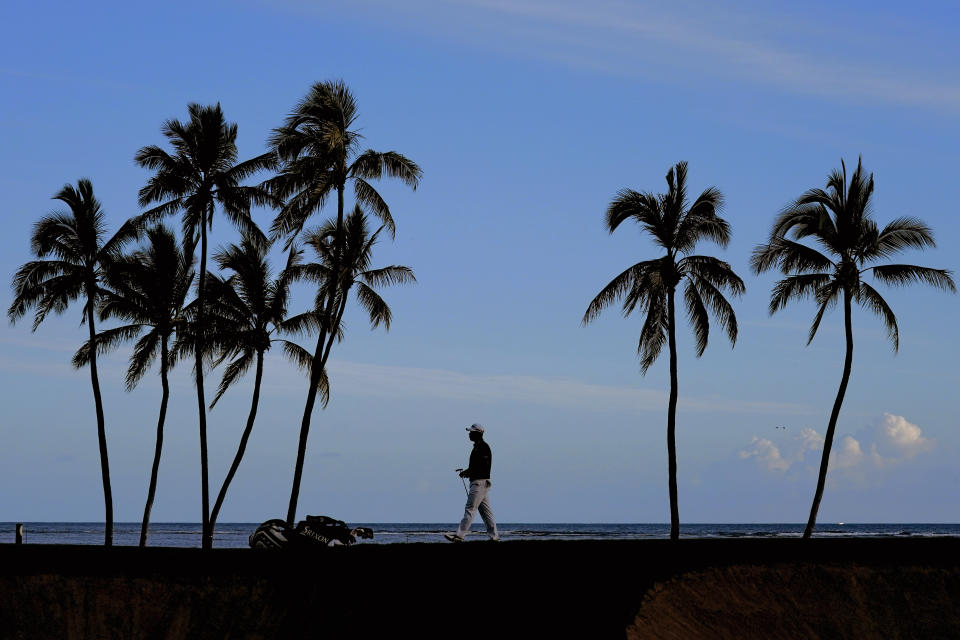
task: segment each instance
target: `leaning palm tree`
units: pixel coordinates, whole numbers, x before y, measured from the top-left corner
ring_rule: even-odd
[[[206,346],[216,357],[217,364],[230,360],[225,369],[216,395],[210,405],[212,409],[230,386],[255,364],[255,376],[250,410],[235,456],[217,496],[210,518],[210,528],[214,529],[228,489],[241,463],[256,419],[264,368],[264,355],[274,342],[280,342],[286,355],[309,372],[312,359],[310,353],[295,343],[275,336],[278,332],[301,333],[317,324],[315,313],[309,312],[287,318],[287,313],[292,267],[299,262],[300,252],[290,252],[286,267],[277,278],[271,278],[266,246],[244,236],[240,245],[230,245],[213,255],[219,267],[230,274],[226,279],[208,273],[207,291],[210,297],[210,317],[214,337]],[[318,389],[323,406],[329,399],[325,374]]]
[[[622,311],[626,317],[638,307],[646,315],[637,348],[641,358],[641,371],[644,375],[660,354],[664,341],[668,342],[670,358],[670,392],[667,417],[668,479],[671,520],[671,540],[679,538],[679,519],[677,495],[676,426],[676,410],[678,394],[675,300],[676,289],[682,282],[685,308],[694,331],[697,357],[701,357],[707,345],[709,330],[709,314],[713,313],[733,345],[737,336],[737,321],[732,307],[724,296],[725,289],[736,297],[745,291],[744,284],[727,263],[710,256],[692,254],[700,240],[711,240],[724,247],[730,242],[729,224],[717,214],[723,203],[722,193],[714,187],[707,188],[688,208],[686,189],[687,162],[681,162],[667,172],[668,193],[657,195],[622,188],[607,208],[606,225],[611,234],[627,219],[634,219],[666,253],[662,257],[636,263],[613,279],[590,303],[582,319],[584,325],[595,319],[604,308],[622,299]]]
[[[101,281],[111,262],[119,256],[124,243],[134,236],[127,224],[111,238],[104,241],[107,231],[100,202],[94,196],[91,181],[81,178],[76,187],[66,184],[53,198],[67,205],[69,212],[58,212],[44,216],[34,226],[31,242],[32,251],[40,259],[24,264],[15,274],[13,284],[15,297],[7,312],[12,324],[32,308],[36,308],[33,325],[34,332],[50,312],[61,313],[75,300],[82,299],[84,303],[82,321],[87,323],[90,340],[94,340],[96,333],[94,311],[102,294]],[[89,364],[95,406],[105,509],[105,546],[111,546],[113,537],[113,518],[112,495],[102,401],[99,382],[96,355],[91,353]]]
[[[357,205],[343,222],[342,231],[338,230],[337,221],[332,220],[307,234],[305,244],[312,249],[318,258],[316,262],[295,264],[288,268],[293,279],[309,281],[317,286],[314,307],[322,326],[329,328],[326,341],[318,346],[317,353],[311,356],[303,350],[302,366],[311,368],[311,389],[317,371],[324,372],[335,339],[342,339],[342,322],[350,291],[354,289],[356,300],[367,314],[373,329],[381,325],[388,330],[392,319],[391,310],[376,291],[379,287],[416,281],[411,268],[396,265],[375,269],[371,269],[372,250],[384,226],[379,227],[374,233],[370,234],[367,217]],[[305,452],[305,439],[301,437],[294,488],[287,520],[291,523],[295,518],[300,479]],[[328,316],[325,306],[333,299],[333,313]]]
[[[156,171],[139,193],[140,206],[158,202],[162,203],[140,216],[138,222],[142,224],[182,211],[184,236],[192,240],[199,237],[200,251],[198,281],[196,326],[205,327],[206,301],[205,291],[208,232],[212,225],[217,203],[229,220],[252,238],[265,239],[250,217],[251,204],[271,204],[275,201],[259,187],[242,186],[241,182],[255,173],[273,166],[275,156],[271,152],[237,164],[237,124],[226,122],[219,104],[214,106],[188,105],[190,120],[185,123],[175,120],[166,121],[161,131],[173,148],[172,155],[157,145],[143,147],[136,153],[135,160],[140,166]],[[195,377],[197,392],[201,455],[202,545],[205,550],[212,546],[212,532],[209,526],[209,503],[206,416],[203,377],[204,330],[195,334]]]
[[[757,274],[776,267],[787,277],[777,283],[772,292],[769,309],[771,315],[785,307],[789,301],[813,297],[818,306],[808,337],[808,344],[813,340],[825,313],[842,298],[846,344],[844,365],[840,384],[826,431],[816,491],[803,537],[807,540],[812,534],[824,488],[836,425],[851,373],[853,350],[852,306],[854,302],[882,317],[895,352],[899,349],[899,332],[896,317],[884,299],[863,277],[869,272],[877,282],[895,286],[923,283],[948,291],[956,291],[950,271],[903,264],[868,266],[908,248],[922,249],[935,246],[932,230],[919,219],[911,217],[896,218],[881,230],[871,216],[870,201],[874,188],[873,174],[866,175],[859,159],[857,168],[848,182],[845,164],[841,161],[841,170],[834,170],[828,178],[826,189],[810,189],[785,208],[776,218],[768,242],[756,248],[750,263]],[[807,238],[814,240],[821,250],[799,242]]]
[[[380,152],[369,149],[360,153],[359,144],[362,136],[352,128],[358,115],[354,96],[342,81],[316,83],[272,136],[271,143],[283,165],[279,174],[263,184],[271,193],[285,201],[271,228],[272,237],[287,237],[288,246],[303,229],[310,216],[319,211],[334,192],[337,198],[337,219],[333,229],[339,238],[344,232],[345,194],[348,183],[352,184],[356,203],[365,206],[394,234],[395,226],[389,207],[369,181],[387,177],[397,178],[415,190],[423,173],[415,162],[394,151]],[[310,423],[320,381],[324,374],[322,353],[325,345],[336,333],[330,324],[335,316],[338,283],[332,281],[326,289],[328,297],[317,309],[321,323],[313,358],[314,368],[302,419],[298,454],[287,519],[291,525],[294,519]],[[340,251],[334,241],[331,256],[330,273],[335,278],[340,272]]]
[[[151,511],[155,497],[164,436],[164,426],[170,392],[168,374],[176,360],[176,352],[170,349],[170,339],[174,332],[182,330],[184,322],[183,311],[186,297],[194,280],[192,244],[180,245],[174,233],[161,225],[146,230],[147,246],[113,262],[105,278],[106,289],[102,296],[99,307],[101,319],[121,319],[128,324],[102,331],[95,337],[99,354],[126,341],[139,338],[134,347],[125,379],[127,391],[133,390],[159,355],[162,393],[155,442],[155,449],[138,546],[145,547],[147,543]],[[87,363],[93,355],[88,341],[74,356],[74,364],[80,366]]]

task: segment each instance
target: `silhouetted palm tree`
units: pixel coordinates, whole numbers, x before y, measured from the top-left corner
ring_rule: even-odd
[[[722,205],[722,194],[714,187],[707,188],[688,208],[686,189],[687,162],[681,162],[667,172],[668,193],[656,195],[621,189],[606,211],[606,224],[611,234],[626,219],[634,219],[666,253],[662,257],[637,263],[613,279],[591,302],[582,319],[584,325],[595,319],[604,308],[622,299],[625,317],[639,307],[646,316],[639,340],[638,352],[641,356],[641,373],[645,373],[658,357],[665,341],[669,343],[670,363],[670,390],[667,425],[669,492],[671,519],[671,540],[679,537],[676,447],[675,437],[678,390],[675,306],[675,289],[684,282],[684,304],[695,335],[697,357],[701,356],[707,345],[709,329],[709,314],[713,314],[725,330],[732,345],[737,338],[737,324],[734,310],[724,296],[725,289],[736,297],[745,291],[744,284],[727,263],[711,256],[691,255],[700,240],[711,240],[725,248],[730,238],[729,224],[717,214]]]
[[[357,116],[356,102],[352,94],[342,81],[316,83],[272,136],[271,143],[283,165],[279,175],[265,183],[269,191],[286,202],[271,227],[273,237],[287,237],[289,245],[300,232],[311,215],[321,209],[329,196],[336,192],[337,202],[336,234],[343,234],[346,185],[352,182],[356,202],[365,206],[393,233],[395,228],[391,213],[385,201],[368,181],[394,176],[415,190],[423,173],[416,164],[398,152],[359,151],[360,134],[352,128]],[[322,357],[324,345],[331,336],[330,326],[336,310],[337,282],[326,288],[328,299],[316,307],[321,323],[313,360],[314,365],[302,422],[297,460],[287,519],[291,525],[294,520],[311,417],[325,361]],[[340,273],[338,252],[333,250],[330,274],[335,276]]]
[[[318,262],[293,264],[288,269],[293,279],[310,281],[318,286],[314,306],[320,307],[332,299],[334,303],[332,315],[323,315],[333,319],[327,324],[332,328],[325,343],[318,345],[317,353],[311,357],[303,350],[302,367],[311,366],[311,381],[317,370],[324,372],[335,339],[342,338],[342,321],[351,289],[356,290],[355,298],[368,315],[372,328],[377,328],[381,323],[388,331],[392,318],[392,312],[374,288],[416,281],[411,269],[404,266],[392,266],[376,269],[370,269],[373,248],[384,225],[370,235],[366,216],[357,204],[352,212],[343,222],[342,231],[338,231],[336,222],[332,220],[307,234],[304,242],[318,257]],[[287,521],[294,521],[305,446],[305,440],[301,437],[295,488],[296,492],[291,496],[291,509]]]
[[[249,237],[265,239],[250,218],[250,204],[273,204],[274,200],[259,187],[241,186],[241,181],[260,171],[274,166],[275,154],[269,153],[237,164],[237,125],[226,122],[219,104],[214,106],[188,105],[190,120],[185,123],[175,120],[165,121],[162,132],[173,148],[173,155],[154,145],[143,147],[136,153],[135,160],[139,165],[157,172],[138,193],[141,207],[156,202],[163,203],[139,217],[138,222],[142,224],[182,210],[184,236],[194,241],[199,235],[200,253],[197,299],[198,307],[196,322],[198,327],[205,328],[205,292],[208,231],[213,222],[215,207],[218,202],[223,213]],[[204,330],[194,335],[195,365],[200,434],[203,525],[202,546],[206,549],[212,547],[212,532],[209,527],[209,502],[206,423],[203,377]]]
[[[777,283],[772,292],[769,310],[771,316],[793,299],[813,298],[819,306],[807,339],[810,344],[826,311],[843,298],[846,347],[843,373],[826,432],[816,492],[803,538],[809,538],[813,532],[827,474],[829,457],[839,414],[851,373],[853,349],[852,306],[853,301],[880,315],[886,326],[895,351],[899,348],[899,334],[895,315],[883,297],[861,277],[869,271],[877,281],[894,286],[923,283],[950,291],[956,291],[949,271],[911,265],[866,265],[910,248],[922,249],[935,246],[932,230],[917,218],[901,217],[893,220],[881,230],[871,217],[870,198],[874,189],[873,175],[865,176],[860,160],[848,184],[845,164],[829,176],[826,189],[810,189],[780,213],[775,221],[767,244],[758,246],[753,253],[751,264],[757,274],[776,267],[787,277]],[[813,240],[825,253],[798,241],[806,238]]]
[[[228,489],[244,455],[257,413],[264,366],[264,355],[273,342],[280,342],[286,354],[309,373],[312,355],[294,342],[272,336],[281,331],[296,333],[307,331],[318,323],[313,312],[287,318],[291,267],[299,261],[300,252],[290,252],[286,267],[276,279],[271,279],[266,247],[245,237],[239,245],[230,245],[213,255],[220,268],[231,273],[227,280],[208,273],[208,288],[213,339],[206,346],[218,355],[217,363],[232,359],[226,367],[217,393],[211,404],[211,409],[231,385],[255,363],[255,377],[251,405],[246,424],[234,459],[219,492],[210,516],[210,528],[214,528]],[[324,374],[319,389],[322,404],[326,405],[328,398],[327,382]]]
[[[100,284],[109,263],[120,255],[123,244],[134,236],[130,227],[125,225],[111,238],[104,241],[107,231],[100,202],[94,196],[91,181],[81,178],[76,187],[67,184],[53,197],[69,206],[69,212],[52,213],[41,218],[34,226],[31,241],[32,252],[41,260],[27,262],[15,274],[13,284],[15,297],[8,310],[9,321],[15,322],[31,308],[36,307],[33,325],[34,332],[50,311],[60,314],[76,299],[84,300],[82,321],[87,323],[90,340],[94,340],[96,333],[94,312],[102,290]],[[99,383],[96,355],[92,353],[89,362],[96,414],[102,479],[105,504],[105,546],[112,546],[113,530],[112,494],[102,401]]]
[[[99,354],[123,342],[137,338],[126,376],[126,387],[129,392],[137,385],[159,355],[162,393],[155,444],[155,451],[141,528],[139,546],[146,547],[151,512],[155,496],[163,442],[165,418],[169,397],[168,371],[176,362],[175,352],[171,351],[169,341],[175,331],[182,330],[184,321],[183,312],[185,300],[193,281],[193,245],[180,246],[174,234],[160,225],[146,230],[147,247],[113,261],[103,280],[108,288],[102,295],[99,307],[101,319],[120,319],[130,323],[102,331],[96,337]],[[91,353],[88,341],[75,355],[74,364],[80,366],[87,363]]]

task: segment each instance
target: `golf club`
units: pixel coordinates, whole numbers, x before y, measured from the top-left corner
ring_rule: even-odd
[[[464,479],[461,475],[461,479],[466,495],[469,496],[469,492]],[[463,471],[462,467],[457,469],[454,470],[459,474],[459,473]]]

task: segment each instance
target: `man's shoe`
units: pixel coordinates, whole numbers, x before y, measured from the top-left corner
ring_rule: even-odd
[[[464,541],[464,539],[454,534],[448,534],[444,534],[444,538],[449,541],[456,543],[460,543]]]

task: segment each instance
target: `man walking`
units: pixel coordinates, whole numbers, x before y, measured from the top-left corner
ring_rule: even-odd
[[[470,440],[474,443],[470,456],[468,469],[458,470],[461,478],[469,478],[470,484],[463,518],[455,534],[444,534],[445,538],[452,542],[463,542],[465,535],[468,533],[477,509],[486,527],[489,538],[493,541],[500,541],[494,517],[488,498],[488,493],[491,487],[490,474],[492,455],[490,447],[483,439],[484,429],[480,424],[475,423],[466,429]]]

